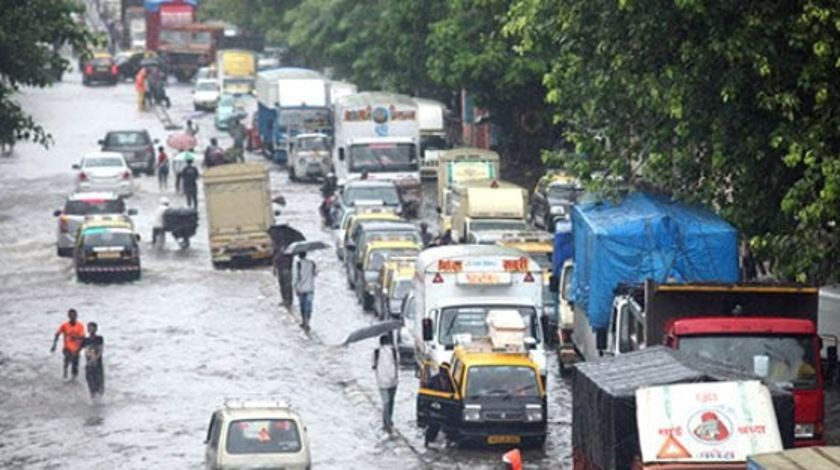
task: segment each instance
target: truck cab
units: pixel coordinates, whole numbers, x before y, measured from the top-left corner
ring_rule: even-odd
[[[486,321],[491,310],[509,310],[518,312],[524,322],[529,355],[540,367],[541,375],[545,375],[546,366],[543,306],[543,289],[542,270],[536,262],[520,251],[504,247],[481,245],[454,245],[427,249],[420,253],[417,260],[411,299],[414,316],[414,324],[411,332],[414,338],[415,353],[419,366],[427,361],[437,365],[449,361],[460,338],[486,336],[488,331]]]
[[[437,161],[438,209],[440,216],[440,225],[442,232],[451,228],[451,220],[453,212],[453,207],[451,195],[452,187],[472,180],[492,180],[497,178],[499,174],[499,155],[495,152],[483,149],[463,147],[439,152]]]
[[[327,176],[331,169],[332,164],[330,155],[331,137],[322,133],[303,133],[295,136],[290,145],[289,177],[293,182],[300,179],[313,180]]]
[[[417,421],[419,426],[441,429],[450,441],[486,445],[519,446],[543,446],[547,432],[547,407],[545,383],[540,377],[540,368],[529,356],[524,344],[500,346],[499,340],[483,338],[455,348],[451,361],[437,366],[427,363],[422,367],[417,398]],[[524,326],[516,312],[493,311],[489,323],[502,323],[509,327],[517,321],[523,330]],[[521,341],[522,336],[514,333],[513,337]],[[512,335],[510,330],[500,335]],[[513,315],[505,318],[505,313]]]

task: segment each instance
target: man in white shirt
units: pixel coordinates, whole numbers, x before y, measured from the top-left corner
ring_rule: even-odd
[[[166,210],[169,208],[169,202],[167,198],[161,197],[159,202],[159,206],[156,211],[153,224],[152,243],[153,246],[157,244],[159,238],[161,245],[165,244],[165,223],[164,218]]]
[[[299,259],[295,266],[295,290],[298,296],[299,303],[302,319],[301,327],[308,333],[310,328],[310,322],[312,311],[312,305],[314,293],[314,280],[317,275],[315,262],[306,258],[306,251],[299,254]]]
[[[390,335],[382,335],[380,338],[380,345],[374,352],[373,368],[376,374],[377,383],[383,402],[383,427],[386,432],[391,433],[393,429],[392,417],[393,413],[395,397],[398,381],[398,368],[399,360],[397,351],[393,346]]]

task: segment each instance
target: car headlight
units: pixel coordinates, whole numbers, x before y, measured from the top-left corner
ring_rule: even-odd
[[[550,213],[553,215],[565,215],[566,211],[566,210],[565,206],[552,206],[550,209]]]
[[[463,412],[463,422],[477,422],[481,421],[481,405],[477,404],[465,404]]]
[[[542,406],[538,404],[527,404],[525,409],[526,413],[525,412],[527,422],[538,422],[543,420]]]
[[[794,429],[794,437],[798,439],[811,438],[815,437],[815,427],[814,423],[796,423]]]

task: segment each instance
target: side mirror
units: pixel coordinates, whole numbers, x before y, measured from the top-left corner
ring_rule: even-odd
[[[82,167],[78,164],[73,164],[72,167],[72,169],[76,170],[80,170],[81,168]]]
[[[422,320],[422,336],[424,341],[431,341],[433,338],[433,320],[430,318],[426,318]]]
[[[141,241],[141,237],[140,234],[135,234],[135,238],[137,242],[140,242]]]
[[[441,215],[442,213],[443,212],[441,207],[439,205],[437,208],[436,206],[436,211],[438,215]]]
[[[105,141],[102,139],[98,140],[97,142],[100,146],[104,146],[105,145]]]
[[[549,278],[549,290],[551,293],[555,293],[555,294],[559,292],[559,280],[556,276],[552,274]]]
[[[339,161],[344,161],[345,159],[344,149],[342,148],[341,147],[338,151],[338,157]]]
[[[60,210],[56,210],[53,212],[53,216],[56,217],[60,216],[62,213],[62,211]]]
[[[275,216],[279,216],[281,213],[281,211],[279,210],[275,210],[274,213]]]
[[[550,330],[550,318],[546,315],[542,315],[540,318],[542,329],[543,336],[543,340],[544,344],[550,344],[556,336],[555,332]]]
[[[153,138],[153,143],[156,144],[158,144],[159,143],[159,139],[155,138],[154,140]]]
[[[138,210],[134,208],[130,208],[132,209],[128,209],[127,214],[130,216],[135,216],[138,214]]]

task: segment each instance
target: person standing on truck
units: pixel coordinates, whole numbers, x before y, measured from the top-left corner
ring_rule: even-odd
[[[307,259],[307,252],[301,252],[295,267],[296,282],[295,283],[295,290],[298,297],[302,321],[301,327],[308,333],[310,329],[310,322],[312,311],[312,305],[314,294],[314,280],[317,275],[316,268],[314,261]]]
[[[192,154],[186,157],[186,166],[181,173],[182,186],[186,201],[187,207],[197,208],[197,181],[200,175],[197,169],[193,164]]]
[[[389,334],[379,336],[380,346],[375,349],[372,368],[376,374],[377,385],[380,391],[383,403],[383,412],[382,417],[384,430],[390,434],[393,430],[393,423],[392,419],[393,413],[395,396],[398,382],[398,368],[399,360],[397,351],[393,346],[393,342]]]
[[[103,337],[97,334],[98,326],[95,322],[88,322],[88,328],[89,336],[82,341],[82,349],[86,356],[85,374],[91,398],[104,393],[104,370],[102,360],[102,356],[104,348],[104,341]]]
[[[166,154],[163,146],[159,146],[158,149],[157,166],[156,164],[159,187],[159,190],[163,191],[167,189],[168,185],[168,177],[170,164],[168,155]]]
[[[68,367],[70,365],[73,379],[77,377],[78,373],[79,355],[81,347],[85,334],[85,329],[83,324],[77,321],[77,311],[72,308],[68,310],[68,321],[61,324],[54,336],[54,340],[51,348],[51,352],[55,351],[59,336],[63,336],[63,353],[64,357],[63,370],[63,378],[67,379]]]
[[[205,168],[210,168],[222,164],[224,158],[222,149],[218,146],[218,141],[215,137],[210,139],[210,145],[205,149],[204,156],[203,164]]]

